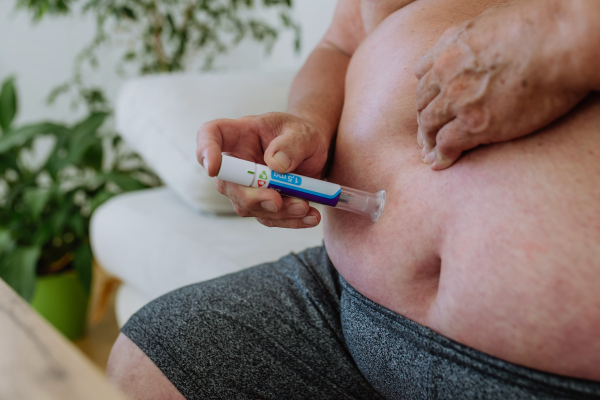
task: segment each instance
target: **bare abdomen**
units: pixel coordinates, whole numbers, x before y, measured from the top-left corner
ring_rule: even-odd
[[[467,154],[452,168],[439,172],[432,171],[420,161],[420,149],[416,144],[416,125],[414,96],[417,80],[411,72],[416,61],[447,27],[469,16],[459,12],[455,2],[439,1],[435,9],[427,9],[425,2],[416,2],[387,18],[354,55],[348,74],[347,97],[339,131],[330,179],[341,184],[372,191],[384,188],[388,193],[388,202],[380,221],[374,224],[364,218],[329,209],[325,217],[326,244],[332,261],[341,274],[364,295],[393,310],[462,343],[505,360],[554,373],[600,380],[600,344],[596,338],[600,329],[600,189],[600,100],[591,97],[561,121],[527,138],[477,149]]]

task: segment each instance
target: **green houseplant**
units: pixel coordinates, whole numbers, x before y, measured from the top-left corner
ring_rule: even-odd
[[[73,106],[84,105],[89,115],[73,125],[44,122],[15,128],[13,123],[17,110],[17,97],[13,79],[4,80],[0,94],[0,276],[60,330],[72,339],[83,333],[86,306],[92,280],[92,256],[89,241],[89,223],[92,212],[101,204],[117,193],[145,188],[159,184],[158,180],[136,155],[127,150],[114,130],[110,117],[112,107],[102,88],[89,83],[94,70],[100,67],[100,50],[105,46],[122,50],[120,60],[112,67],[125,76],[180,71],[196,68],[211,70],[215,59],[247,38],[263,45],[268,53],[282,30],[292,30],[295,50],[300,49],[300,28],[289,15],[293,0],[17,0],[17,7],[30,11],[35,22],[49,16],[70,14],[77,10],[94,17],[97,33],[75,59],[72,79],[55,89],[49,96],[50,103],[63,93],[71,96]],[[277,17],[268,24],[252,12],[259,7]],[[41,141],[46,141],[50,150],[41,157],[32,157]]]
[[[76,309],[72,312],[79,315],[85,314],[85,305],[90,289],[92,273],[92,258],[89,241],[89,222],[91,214],[96,207],[117,193],[145,188],[156,179],[141,163],[133,167],[123,168],[124,160],[119,149],[120,139],[102,134],[100,129],[109,114],[97,111],[72,126],[52,123],[41,123],[18,127],[12,126],[17,110],[17,97],[13,79],[8,79],[3,83],[0,95],[0,276],[24,298],[38,304],[41,312],[72,338],[82,333],[83,321],[73,324],[52,320],[48,306],[70,287],[65,280],[48,283],[42,277],[67,273],[71,282],[76,282],[73,292]],[[60,294],[35,302],[36,283],[60,285]],[[38,140],[46,140],[46,154],[31,157]],[[106,148],[117,156],[109,166],[106,162]],[[125,153],[125,158],[131,159],[131,155]]]

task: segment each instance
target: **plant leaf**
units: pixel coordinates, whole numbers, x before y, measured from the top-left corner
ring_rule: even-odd
[[[10,129],[10,126],[16,114],[17,110],[17,102],[16,91],[14,85],[14,78],[10,77],[3,82],[1,91],[0,92],[0,125],[5,133]]]
[[[92,155],[92,162],[95,162],[99,155],[101,165],[101,155],[102,151],[101,142],[101,138],[95,134],[97,130],[103,123],[108,114],[99,112],[90,114],[86,119],[76,125],[72,129],[72,134],[69,138],[68,151],[68,157],[60,163],[59,168],[68,164],[79,164],[87,159],[85,155],[91,147],[96,149],[91,151],[97,153]]]
[[[89,295],[91,290],[92,274],[92,254],[91,250],[90,245],[82,245],[75,251],[74,256],[73,264],[79,280],[82,284],[85,291]]]
[[[63,232],[64,227],[68,220],[69,215],[74,207],[72,203],[65,203],[57,210],[54,213],[50,218],[51,224],[52,235],[57,236],[61,236]]]
[[[27,141],[33,139],[36,135],[51,133],[63,133],[66,127],[49,123],[40,123],[42,124],[29,125],[13,131],[5,132],[0,138],[0,154],[1,154],[15,147],[22,146]]]
[[[148,186],[142,183],[138,180],[128,175],[117,173],[107,173],[100,176],[107,181],[111,181],[120,187],[123,191],[131,191],[144,189],[148,187]]]
[[[105,190],[101,191],[92,198],[90,202],[90,207],[92,212],[99,206],[105,202],[109,199],[114,196],[114,193],[112,193]]]
[[[41,226],[35,230],[35,231],[32,235],[31,242],[36,246],[43,246],[53,235],[53,231],[52,227],[53,223],[52,219],[48,219],[43,222]]]
[[[84,222],[83,218],[80,213],[75,213],[73,214],[72,214],[68,222],[68,224],[73,230],[76,236],[80,238],[84,237],[85,233],[85,229]]]
[[[103,151],[102,144],[100,139],[94,141],[94,143],[87,148],[81,160],[81,165],[90,167],[96,171],[98,171],[102,169]]]
[[[40,255],[40,247],[19,247],[0,260],[0,277],[20,295],[29,302],[32,299],[35,289],[36,266]]]
[[[51,190],[47,188],[32,188],[25,190],[23,196],[25,203],[29,208],[34,219],[38,218],[43,210],[49,199],[51,194]]]
[[[15,243],[13,239],[9,230],[0,228],[0,255],[7,251],[11,251]]]
[[[75,125],[72,129],[74,135],[73,138],[79,137],[82,135],[87,135],[93,133],[101,126],[108,115],[108,113],[100,112],[90,114],[86,119]]]
[[[89,148],[100,142],[100,138],[93,134],[86,135],[81,135],[73,140],[70,141],[70,143],[67,157],[64,159],[60,165],[62,167],[69,164],[80,165],[84,159],[84,157]]]

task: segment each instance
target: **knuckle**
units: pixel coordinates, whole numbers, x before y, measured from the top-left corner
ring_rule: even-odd
[[[205,135],[216,125],[216,121],[209,121],[204,123],[203,123],[198,130],[196,135],[197,139],[201,138]]]
[[[461,121],[473,132],[482,132],[489,128],[491,119],[491,114],[486,107],[474,107],[461,114]]]
[[[436,162],[439,166],[444,168],[450,165],[459,158],[463,150],[462,148],[458,148],[454,147],[450,148],[444,148],[438,145],[435,149],[436,158]]]
[[[438,135],[436,145],[443,154],[448,154],[463,151],[470,147],[470,144],[473,140],[473,135],[463,123],[459,120],[455,120],[443,128]]]
[[[205,123],[201,125],[196,134],[196,155],[199,162],[202,157],[202,151],[204,150],[203,145],[203,140],[205,137],[208,130],[208,127],[207,129],[209,123]]]
[[[449,52],[444,50],[438,54],[435,62],[432,67],[431,72],[433,74],[440,77],[443,77],[445,73],[450,68],[450,64],[452,61],[452,56]]]
[[[290,127],[295,135],[296,140],[304,144],[309,143],[314,137],[319,136],[318,130],[315,126],[310,123],[306,121],[301,120],[293,123]]]
[[[241,192],[236,195],[236,201],[243,207],[247,209],[251,209],[256,207],[256,203],[257,201],[253,195],[251,190],[242,190]]]
[[[264,120],[265,119],[272,120],[276,119],[280,119],[282,115],[282,113],[278,112],[268,112],[264,114],[263,113],[260,117]]]
[[[215,179],[215,186],[218,192],[224,195],[228,195],[226,193],[226,182],[219,179]]]
[[[306,141],[309,140],[310,134],[309,129],[306,125],[299,123],[294,123],[289,125],[284,129],[283,133],[287,138],[289,144],[298,147],[303,146]]]
[[[430,150],[436,146],[437,140],[435,135],[423,135],[422,141],[423,145],[425,148]]]
[[[436,142],[436,145],[442,153],[446,153],[454,150],[458,148],[458,144],[462,141],[460,136],[465,133],[453,131],[451,132],[446,132],[442,135],[438,135]]]
[[[450,41],[453,41],[454,37],[463,29],[463,24],[459,24],[461,25],[454,25],[445,30],[440,39],[440,43],[446,43]]]
[[[421,132],[426,136],[427,136],[433,133],[433,123],[431,115],[431,111],[430,108],[428,108],[422,111],[421,112],[419,118],[419,125],[421,129]]]
[[[417,86],[416,91],[417,108],[418,110],[422,109],[421,105],[422,106],[424,101],[427,94],[426,92],[427,82],[429,75],[430,74],[427,74],[420,80]]]
[[[456,25],[452,26],[446,30],[447,34],[447,35],[452,36],[463,29],[463,24],[459,25]]]
[[[443,92],[423,110],[420,118],[421,122],[421,126],[425,135],[431,135],[436,133],[443,126],[455,117],[456,106],[453,103]]]
[[[416,94],[416,106],[418,112],[423,111],[434,99],[440,92],[440,87],[436,80],[432,79],[432,74],[430,71],[419,83],[417,87]]]
[[[196,137],[199,138],[206,130],[206,128],[208,124],[208,122],[204,122],[199,128],[196,134]]]
[[[238,204],[233,202],[234,210],[240,217],[244,217],[245,218],[250,216],[250,213],[244,208]]]
[[[279,113],[275,112],[270,112],[252,117],[246,117],[252,119],[252,122],[256,124],[259,128],[259,130],[267,132],[273,137],[278,136],[281,130],[284,125],[284,120]]]
[[[421,58],[420,58],[415,67],[414,72],[417,78],[420,79],[431,69],[435,54],[436,46],[434,46],[429,48]]]
[[[422,77],[421,77],[417,86],[416,92],[418,93],[422,93],[426,88],[431,77],[431,71],[429,71]]]
[[[255,208],[255,205],[251,202],[245,197],[243,196],[241,196],[237,198],[236,201],[240,206],[247,210]]]
[[[248,125],[253,123],[261,116],[246,115],[248,116],[245,116],[238,118],[237,119],[238,122],[243,125]]]
[[[309,130],[303,129],[302,132],[298,132],[296,143],[294,145],[296,149],[301,153],[299,154],[306,154],[310,148],[311,142],[312,134],[307,131]]]
[[[422,143],[424,147],[428,149],[432,149],[436,144],[437,139],[436,137],[436,133],[431,133],[431,132],[427,134],[423,133],[422,136]]]

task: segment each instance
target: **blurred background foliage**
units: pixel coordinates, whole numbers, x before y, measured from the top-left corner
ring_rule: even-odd
[[[127,76],[182,71],[197,67],[202,70],[212,70],[214,60],[246,39],[260,43],[268,54],[283,30],[293,31],[293,48],[300,50],[300,27],[291,19],[292,0],[17,0],[17,7],[30,13],[34,21],[79,12],[93,15],[96,25],[96,35],[75,59],[72,78],[49,93],[49,102],[64,94],[71,96],[73,106],[85,105],[88,115],[74,125],[46,122],[17,127],[13,123],[18,111],[18,97],[14,78],[4,80],[0,93],[0,276],[28,301],[35,292],[36,276],[74,271],[88,295],[92,277],[92,257],[89,241],[89,221],[94,210],[115,194],[155,186],[161,183],[137,155],[128,150],[114,129],[111,117],[113,107],[107,100],[103,88],[93,85],[87,72],[110,67]],[[103,66],[99,52],[103,46],[117,48],[121,54],[117,64]],[[277,14],[276,23],[260,19],[258,9],[269,9]]]
[[[94,15],[96,26],[96,33],[90,44],[84,48],[75,61],[73,78],[53,91],[49,98],[51,102],[60,94],[74,90],[76,101],[84,101],[91,109],[98,110],[107,107],[103,89],[86,85],[83,72],[84,67],[99,68],[99,50],[105,46],[119,47],[122,51],[119,60],[114,67],[120,73],[146,74],[184,71],[199,63],[202,70],[212,70],[216,58],[238,45],[244,39],[252,40],[263,45],[266,52],[270,52],[282,31],[293,31],[293,46],[298,53],[300,49],[301,27],[291,18],[292,0],[17,0],[17,6],[31,12],[34,22],[51,15],[64,15],[74,12],[76,3],[82,13]],[[266,9],[277,14],[277,20],[268,22],[262,18]]]
[[[3,82],[0,97],[0,276],[24,298],[30,301],[34,293],[36,277],[56,273],[75,271],[84,291],[89,294],[92,274],[92,256],[89,241],[89,223],[92,212],[101,204],[117,193],[145,188],[158,184],[158,180],[133,153],[124,150],[120,138],[113,135],[104,135],[99,131],[108,114],[103,112],[95,112],[71,126],[46,122],[18,127],[12,125],[18,110],[17,95],[13,79],[9,78]],[[36,140],[45,140],[48,144],[42,155],[34,150]],[[107,151],[114,156],[110,159],[105,158]]]

